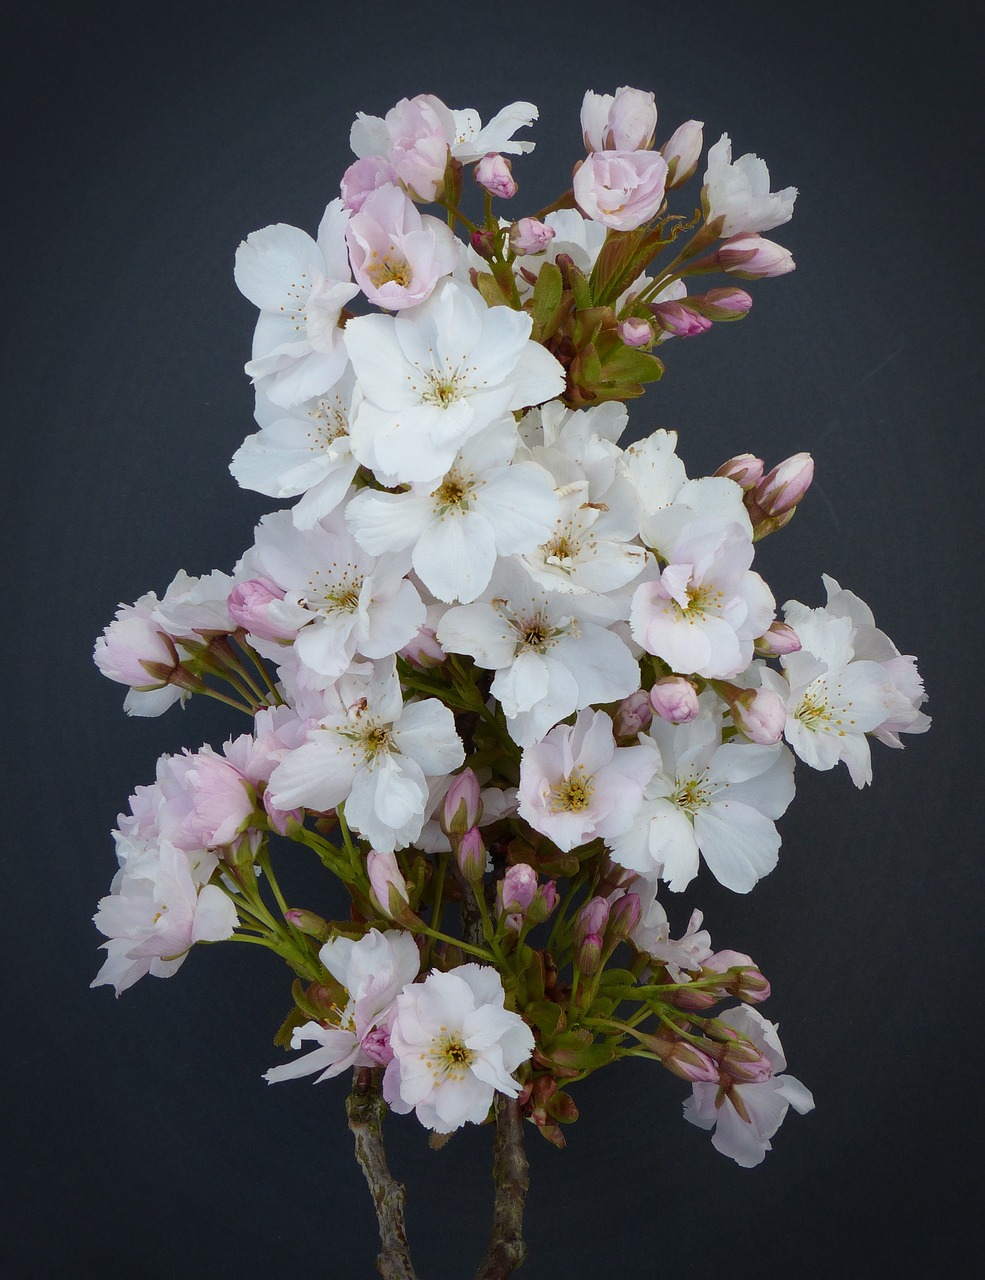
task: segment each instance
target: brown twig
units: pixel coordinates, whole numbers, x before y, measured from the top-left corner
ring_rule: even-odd
[[[353,1086],[346,1105],[349,1127],[354,1136],[356,1157],[364,1173],[376,1208],[382,1250],[377,1257],[377,1268],[384,1280],[417,1280],[410,1257],[405,1225],[404,1210],[406,1195],[405,1187],[393,1178],[387,1165],[382,1134],[382,1120],[387,1108],[379,1091],[378,1073],[368,1068],[355,1068]]]
[[[525,1261],[526,1251],[522,1230],[525,1198],[529,1184],[528,1163],[525,1154],[520,1107],[518,1101],[497,1093],[495,1101],[496,1125],[493,1160],[493,1179],[495,1188],[494,1221],[485,1258],[476,1274],[476,1280],[505,1280]]]

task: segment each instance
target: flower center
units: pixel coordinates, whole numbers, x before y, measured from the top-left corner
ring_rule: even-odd
[[[551,798],[553,812],[581,812],[589,807],[594,789],[593,779],[584,777],[584,771],[579,767],[567,778],[562,780],[552,791]]]
[[[693,624],[697,616],[713,612],[720,612],[723,606],[724,593],[709,586],[689,586],[686,593],[687,603],[683,606],[675,600],[679,615]]]
[[[348,435],[348,419],[344,411],[336,404],[327,399],[320,399],[316,406],[307,416],[312,425],[312,430],[306,434],[312,452],[326,451],[335,440]]]
[[[305,320],[306,303],[311,289],[311,283],[306,272],[300,274],[299,281],[291,282],[288,291],[286,304],[281,305],[279,309],[294,325],[295,331],[300,331]]]
[[[358,607],[364,578],[352,564],[347,564],[339,575],[327,581],[323,579],[320,573],[308,580],[309,591],[304,599],[305,606],[317,612],[326,613],[353,613]]]
[[[430,1067],[432,1074],[441,1079],[463,1080],[476,1057],[474,1052],[466,1046],[459,1033],[447,1033],[444,1028],[440,1029],[446,1033],[439,1037],[434,1037],[431,1042]]]
[[[456,471],[450,471],[445,476],[441,485],[431,493],[431,497],[434,501],[436,510],[440,515],[455,509],[463,510],[467,509],[469,497],[472,491],[471,476],[467,479]]]
[[[401,287],[407,287],[413,280],[413,271],[406,259],[397,254],[391,245],[390,253],[380,261],[376,252],[372,253],[373,264],[368,267],[366,273],[375,286],[380,289],[384,284],[392,282]]]
[[[390,725],[377,723],[369,726],[364,730],[361,736],[362,742],[367,758],[371,759],[381,753],[387,753],[393,748],[394,744]]]
[[[421,396],[422,402],[432,404],[444,409],[462,398],[460,375],[456,374],[430,372],[426,376],[426,384]]]
[[[831,719],[831,712],[824,698],[825,690],[821,688],[805,692],[793,716],[808,729],[814,731],[824,728]]]
[[[693,777],[682,781],[678,779],[678,788],[675,794],[671,796],[672,803],[693,817],[697,810],[706,807],[710,802],[709,792],[702,786],[702,778]]]

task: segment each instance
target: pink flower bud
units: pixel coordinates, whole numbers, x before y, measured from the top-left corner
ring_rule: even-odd
[[[235,585],[228,597],[227,606],[230,616],[236,624],[258,638],[270,641],[289,642],[295,638],[298,630],[280,625],[269,616],[270,604],[284,600],[285,592],[268,579],[255,578]]]
[[[697,693],[693,684],[681,676],[666,676],[657,681],[650,690],[649,697],[653,709],[660,718],[671,724],[682,724],[691,721],[698,715],[699,709]]]
[[[758,1003],[768,998],[771,992],[770,984],[750,956],[730,950],[723,950],[706,959],[702,967],[702,974],[721,973],[724,979],[720,989],[722,996],[731,995],[747,1003]]]
[[[327,941],[331,933],[330,925],[320,916],[306,909],[290,909],[284,913],[284,918],[288,923],[301,932],[316,939],[321,942]]]
[[[443,802],[440,822],[443,832],[451,837],[464,835],[467,830],[477,826],[482,814],[481,792],[477,777],[471,768],[467,768],[454,777],[445,795]]]
[[[472,884],[478,884],[484,876],[487,865],[487,852],[478,827],[474,826],[466,831],[457,843],[456,854],[459,867],[464,877]]]
[[[732,719],[737,729],[749,740],[760,745],[772,745],[780,741],[786,724],[786,705],[778,693],[767,689],[747,689],[741,691],[738,696],[729,702]]]
[[[384,914],[394,919],[402,913],[401,904],[405,906],[409,905],[409,895],[407,885],[398,866],[395,853],[371,850],[367,856],[367,871],[373,895]]]
[[[385,1027],[374,1027],[361,1039],[360,1046],[364,1054],[374,1063],[379,1066],[387,1066],[394,1056],[390,1041],[390,1031]]]
[[[591,933],[583,936],[575,947],[574,962],[578,969],[586,976],[593,976],[601,964],[602,938],[598,933]]]
[[[794,509],[805,495],[813,479],[814,467],[812,456],[803,451],[783,461],[765,476],[752,494],[756,505],[764,515],[776,517]]]
[[[686,1041],[680,1040],[675,1043],[671,1052],[661,1063],[680,1078],[693,1083],[718,1083],[720,1075],[718,1066],[714,1060],[700,1049]]]
[[[477,229],[470,234],[470,244],[475,253],[485,260],[490,261],[495,257],[497,238],[496,233],[488,229]]]
[[[632,317],[618,324],[617,329],[620,338],[626,345],[634,348],[650,345],[654,340],[654,334],[653,329],[649,322],[641,318]]]
[[[398,652],[400,656],[413,665],[426,670],[443,664],[447,659],[447,655],[438,642],[434,631],[426,626],[422,626],[413,639]]]
[[[642,689],[623,700],[615,711],[613,732],[615,737],[634,737],[648,726],[652,718],[653,710],[649,694]]]
[[[688,984],[683,984],[674,988],[668,995],[669,1002],[675,1007],[688,1012],[700,1012],[711,1007],[718,1002],[721,996],[706,989]]]
[[[619,898],[611,905],[606,940],[611,945],[630,937],[638,924],[642,913],[641,898],[635,893],[629,892]]]
[[[796,265],[790,252],[781,246],[756,234],[741,234],[732,237],[721,245],[717,253],[717,265],[726,272],[748,279],[779,276],[793,271]]]
[[[538,879],[536,871],[527,864],[520,863],[508,867],[503,878],[497,885],[497,914],[506,918],[506,926],[515,932],[519,932],[525,917],[538,893]]]
[[[702,295],[692,295],[689,299],[689,306],[709,321],[724,322],[742,319],[747,315],[753,304],[753,298],[744,290],[731,285],[710,290]]]
[[[573,931],[575,946],[579,945],[581,939],[589,935],[599,935],[603,933],[609,919],[610,907],[607,899],[597,896],[588,901],[575,916]]]
[[[505,199],[511,199],[516,193],[519,187],[512,175],[510,161],[498,153],[490,153],[483,157],[475,166],[474,175],[476,182],[492,195]]]
[[[671,336],[680,338],[700,335],[712,327],[712,321],[706,318],[690,307],[678,301],[668,301],[654,304],[650,308],[659,327]]]
[[[764,464],[763,460],[747,453],[730,458],[715,471],[713,475],[731,479],[741,487],[745,493],[749,491],[762,479],[764,471]]]
[[[530,217],[524,217],[513,223],[509,231],[509,243],[514,254],[519,255],[542,253],[556,236],[555,229],[540,221]]]
[[[703,145],[703,122],[689,120],[682,124],[660,150],[667,162],[668,168],[667,188],[671,189],[681,185],[694,175]]]
[[[765,657],[778,657],[800,651],[802,647],[801,642],[794,629],[788,623],[777,620],[773,622],[764,634],[755,641],[755,650],[758,655]]]
[[[762,1083],[770,1079],[773,1074],[772,1063],[751,1043],[742,1038],[726,1043],[719,1064],[720,1071],[741,1083]]]
[[[174,640],[163,631],[144,607],[139,605],[121,606],[114,621],[110,623],[96,642],[93,658],[100,671],[110,679],[137,689],[160,687],[168,683],[172,673],[181,666]]]
[[[605,150],[592,152],[576,170],[573,180],[574,197],[581,211],[593,221],[615,230],[626,231],[638,228],[655,217],[664,201],[667,166],[663,156],[657,152],[634,150]]]

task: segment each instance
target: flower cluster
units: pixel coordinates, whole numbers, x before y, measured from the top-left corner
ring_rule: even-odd
[[[577,1113],[567,1088],[590,1072],[628,1055],[656,1061],[694,1087],[683,1113],[743,1166],[761,1161],[788,1107],[809,1111],[811,1094],[788,1075],[775,1027],[755,1009],[770,986],[748,954],[713,948],[699,911],[676,940],[657,891],[682,892],[705,867],[727,889],[745,894],[778,863],[779,822],[794,796],[795,761],[824,771],[843,761],[856,787],[871,781],[870,739],[892,745],[929,727],[914,659],[900,654],[859,599],[827,577],[825,605],[778,604],[755,564],[756,542],[787,525],[812,483],[813,460],[800,452],[772,467],[748,453],[729,458],[713,476],[689,477],[670,430],[626,444],[628,401],[661,377],[669,344],[747,315],[753,302],[742,283],[794,270],[791,254],[762,235],[791,218],[796,190],[774,191],[763,160],[733,154],[727,134],[709,148],[697,213],[670,211],[674,193],[698,171],[703,124],[686,121],[661,144],[654,95],[630,87],[586,95],[580,120],[585,148],[570,189],[546,209],[506,218],[497,209],[518,195],[511,160],[534,145],[513,137],[538,117],[531,103],[512,103],[487,124],[428,95],[401,101],[382,118],[359,114],[350,134],[355,157],[314,235],[282,223],[251,233],[236,253],[235,282],[259,311],[250,362],[258,427],[235,452],[230,471],[241,485],[290,504],[263,517],[233,572],[186,576],[120,610],[95,647],[99,669],[127,687],[126,711],[153,716],[194,694],[216,697],[249,716],[250,729],[224,746],[161,759],[155,783],[137,790],[116,834],[120,870],[96,917],[108,956],[96,980],[122,991],[146,973],[169,977],[195,943],[237,938],[268,946],[294,969],[293,1007],[276,1041],[306,1054],[266,1071],[268,1082],[354,1070],[376,1080],[389,1107],[442,1134],[487,1117],[498,1094],[556,1144]],[[284,899],[272,863],[285,840],[308,849],[351,895],[351,918],[336,923]],[[470,191],[485,208],[475,220],[464,211]]]

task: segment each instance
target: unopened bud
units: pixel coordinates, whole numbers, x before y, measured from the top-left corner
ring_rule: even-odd
[[[655,337],[653,329],[649,322],[641,318],[631,317],[617,325],[617,332],[622,341],[628,346],[633,348],[647,346],[653,343]]]
[[[753,492],[753,499],[756,506],[766,517],[777,517],[793,510],[804,497],[812,482],[814,473],[814,463],[811,454],[804,452],[793,455],[774,467],[763,479]]]
[[[602,937],[598,934],[592,933],[584,936],[577,945],[574,952],[574,963],[583,975],[590,977],[596,973],[601,963],[602,945]]]
[[[747,453],[730,458],[725,462],[714,472],[714,476],[729,478],[739,485],[746,492],[752,490],[762,478],[765,464],[763,460]]]
[[[422,626],[412,640],[398,651],[400,656],[413,665],[426,670],[443,664],[447,659],[447,655],[438,643],[435,632],[430,627]]]
[[[780,741],[786,725],[786,706],[782,698],[775,691],[761,688],[739,690],[736,696],[728,700],[732,718],[736,728],[750,741],[760,745],[772,745]]]
[[[575,917],[573,929],[573,939],[577,947],[583,938],[589,935],[599,935],[604,932],[609,918],[610,909],[609,904],[605,898],[596,896],[588,901],[578,912]]]
[[[719,1062],[720,1071],[741,1083],[762,1083],[770,1079],[773,1074],[772,1064],[754,1045],[745,1040],[738,1039],[725,1045],[723,1054]]]
[[[642,913],[641,898],[635,893],[626,893],[611,905],[606,936],[607,945],[613,946],[631,935],[638,924]]]
[[[470,245],[479,256],[488,261],[495,257],[497,240],[496,232],[486,229],[478,229],[470,234]]]
[[[613,733],[616,738],[633,737],[647,728],[652,719],[653,709],[648,692],[642,689],[630,695],[617,707],[614,719]]]
[[[671,724],[684,724],[696,718],[699,712],[698,696],[693,684],[681,676],[668,676],[660,679],[652,687],[649,693],[649,698],[653,709],[660,718]]]
[[[524,217],[513,223],[509,230],[509,241],[511,250],[518,256],[543,252],[555,237],[556,233],[554,229],[541,221],[530,217]]]
[[[440,824],[444,833],[450,837],[460,837],[471,828],[477,827],[482,813],[481,792],[477,777],[471,768],[466,768],[454,778],[445,795],[442,805]]]
[[[723,977],[721,988],[722,996],[729,995],[748,1003],[758,1003],[767,999],[771,992],[770,984],[751,957],[742,953],[726,950],[714,954],[705,961],[702,968],[702,974],[721,973]]]
[[[284,918],[288,923],[301,932],[321,942],[327,941],[331,934],[330,926],[322,917],[306,909],[290,909],[284,913]]]
[[[709,290],[704,295],[694,295],[689,297],[689,306],[709,321],[724,322],[742,319],[748,314],[753,304],[753,299],[747,292],[736,287],[726,286]]]
[[[689,983],[685,983],[674,987],[664,998],[675,1007],[683,1011],[696,1013],[701,1012],[711,1007],[719,1001],[721,996],[704,988]]]
[[[367,856],[367,872],[373,896],[383,913],[393,919],[399,919],[409,907],[409,894],[406,882],[398,866],[395,853],[371,850]]]
[[[525,913],[535,898],[538,887],[538,879],[536,871],[527,863],[519,863],[509,866],[497,886],[497,909],[499,914],[514,913]]]
[[[764,634],[755,641],[755,652],[761,657],[778,657],[800,651],[802,644],[794,629],[786,622],[774,621]]]
[[[487,852],[478,827],[473,826],[464,832],[457,844],[456,855],[459,867],[466,880],[472,884],[478,884],[485,874],[487,863]]]
[[[668,165],[666,187],[669,190],[681,185],[691,177],[696,170],[703,145],[703,122],[691,120],[682,123],[660,150]]]
[[[712,327],[712,321],[699,314],[696,310],[678,301],[669,301],[651,304],[651,309],[656,322],[663,331],[674,337],[682,338],[700,335]]]
[[[750,279],[779,276],[795,270],[795,263],[791,253],[783,247],[756,234],[739,234],[725,241],[717,252],[718,267],[731,274]]]
[[[518,186],[512,175],[510,161],[499,153],[490,153],[483,157],[475,166],[474,177],[477,183],[494,196],[506,199],[512,198],[517,192]]]

